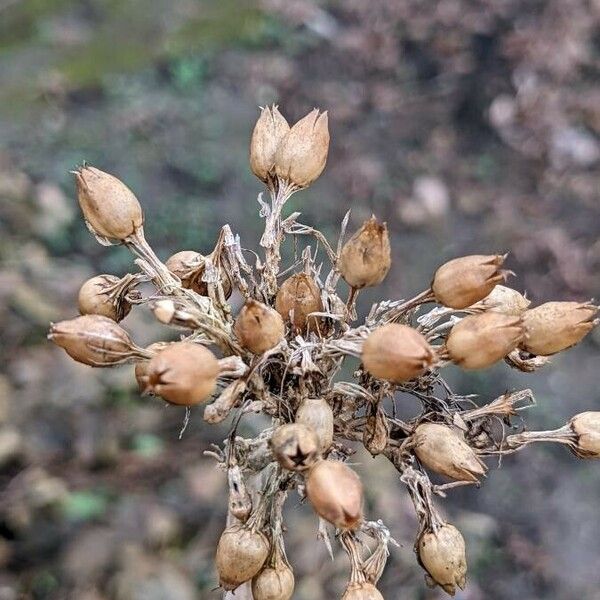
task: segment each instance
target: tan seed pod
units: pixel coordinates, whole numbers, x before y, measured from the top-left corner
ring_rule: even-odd
[[[452,361],[464,369],[481,369],[489,367],[506,356],[517,347],[526,335],[523,319],[519,316],[514,316],[493,312],[486,312],[465,317],[452,327],[446,342],[446,348]]]
[[[466,481],[475,482],[486,473],[487,467],[468,444],[456,433],[446,425],[435,423],[423,423],[418,426],[413,434],[413,446],[415,455],[424,466],[437,473],[459,481]]]
[[[577,437],[577,444],[573,451],[581,458],[589,458],[600,459],[600,412],[594,411],[587,411],[574,416],[569,422],[570,427]]]
[[[219,365],[217,360],[210,350],[200,345],[187,342],[175,342],[156,354],[150,361],[147,368],[147,374],[148,382],[146,390],[155,393],[168,402],[177,405],[192,406],[207,400],[215,390],[219,371]]]
[[[91,314],[95,314],[107,317],[117,322],[121,321],[131,311],[131,304],[121,295],[114,297],[110,297],[110,290],[120,281],[118,277],[107,274],[103,274],[88,279],[80,288],[78,296],[78,307],[81,315]]]
[[[523,316],[527,337],[523,340],[521,347],[532,354],[546,356],[554,354],[569,348],[580,342],[593,328],[598,322],[597,316],[599,308],[591,303],[565,302],[548,302],[537,307],[526,311]]]
[[[389,237],[386,224],[378,222],[374,216],[363,223],[361,227],[342,248],[338,264],[339,271],[346,282],[352,287],[358,289],[375,286],[382,282],[391,267],[391,254]]]
[[[301,402],[297,411],[295,421],[311,428],[317,435],[319,442],[319,449],[321,453],[326,453],[333,443],[334,427],[334,418],[332,409],[328,402],[322,398],[315,399],[307,398]]]
[[[282,140],[290,129],[288,122],[280,113],[277,106],[273,105],[272,107],[261,108],[261,113],[252,133],[250,144],[250,164],[252,172],[265,183],[274,172],[275,168],[275,157],[277,149]]]
[[[378,404],[370,406],[363,434],[363,444],[368,451],[374,456],[383,452],[387,445],[389,439],[390,427],[385,412],[381,406]]]
[[[269,542],[266,536],[245,526],[235,525],[224,530],[219,540],[216,553],[216,566],[219,576],[219,581],[222,588],[229,591],[234,590],[242,584],[252,579],[262,568],[269,554]]]
[[[320,460],[310,469],[305,477],[306,495],[317,514],[341,530],[354,530],[362,523],[363,487],[359,477],[354,471],[342,462],[330,460]]]
[[[364,342],[362,352],[362,360],[364,368],[374,377],[397,383],[411,380],[419,377],[432,367],[435,361],[435,353],[423,335],[407,325],[391,323],[378,328],[371,333]]]
[[[237,317],[234,326],[234,332],[242,347],[255,354],[261,354],[273,348],[283,340],[285,335],[285,326],[281,315],[274,309],[256,300],[250,299],[245,303]]]
[[[267,566],[261,570],[259,574],[254,577],[252,581],[252,588],[253,600],[288,600],[292,597],[295,583],[293,571],[283,560],[278,560],[274,566]]]
[[[75,172],[78,196],[78,200],[86,221],[97,235],[113,239],[124,240],[136,232],[142,227],[144,219],[141,207],[136,197],[130,189],[116,177],[91,166],[85,165]]]
[[[312,466],[318,459],[320,455],[319,446],[319,440],[314,430],[306,425],[299,423],[292,423],[279,426],[274,432],[270,440],[270,446],[274,456],[283,468],[294,471],[302,471]]]
[[[449,595],[454,595],[457,587],[464,589],[466,582],[467,564],[465,543],[463,537],[457,528],[452,525],[445,523],[435,531],[425,532],[418,541],[418,550],[420,561],[435,583],[439,584]]]
[[[292,323],[295,331],[300,332],[317,329],[318,317],[308,317],[311,313],[323,311],[323,305],[319,288],[314,280],[304,272],[293,275],[282,283],[277,293],[275,301],[275,308],[285,321]]]
[[[132,356],[135,347],[127,332],[111,319],[100,315],[84,315],[73,319],[52,324],[48,336],[51,341],[64,349],[70,357],[81,363],[96,367],[108,367],[122,363]]]
[[[205,258],[200,253],[189,250],[185,250],[176,253],[170,257],[165,264],[168,270],[179,278],[184,288],[191,289],[200,295],[204,296],[208,296],[208,283],[202,280],[205,268]],[[233,289],[231,278],[222,268],[219,271],[224,294],[226,299],[230,297]]]
[[[349,583],[342,597],[342,600],[384,600],[382,595],[372,583],[366,582],[362,582],[358,583]]]
[[[450,260],[438,268],[435,274],[431,285],[436,301],[445,306],[456,309],[462,309],[470,306],[486,297],[498,283],[504,282],[509,272],[500,269],[504,262],[506,255],[471,255]]]
[[[134,374],[140,393],[144,393],[148,385],[148,366],[151,359],[145,359],[135,363]],[[155,353],[165,349],[170,344],[167,342],[156,342],[146,347],[147,351]]]
[[[313,109],[310,113],[293,125],[280,142],[275,155],[275,170],[278,177],[295,185],[302,188],[308,186],[317,179],[325,168],[328,152],[330,138],[328,128],[328,119],[327,112],[320,113],[318,109]]]
[[[527,309],[531,303],[526,297],[516,290],[499,284],[480,302],[472,307],[480,305],[482,309],[507,315],[518,316],[522,315]]]

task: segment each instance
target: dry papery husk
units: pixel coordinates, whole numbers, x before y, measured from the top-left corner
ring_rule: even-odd
[[[242,584],[252,579],[262,568],[269,554],[270,545],[268,539],[264,534],[243,525],[234,525],[224,530],[219,540],[216,553],[216,566],[219,576],[219,582],[222,588],[229,591],[234,590]]]
[[[253,600],[289,600],[292,596],[294,591],[295,581],[293,571],[290,567],[280,556],[276,556],[272,565],[267,565],[252,579],[252,586]]]
[[[261,354],[277,346],[285,338],[285,325],[282,316],[274,309],[256,300],[250,299],[245,303],[235,321],[234,330],[236,336],[242,347],[255,354]]]
[[[451,524],[445,523],[433,531],[425,531],[418,540],[417,548],[420,560],[434,582],[439,585],[450,595],[454,595],[457,587],[465,589],[467,568],[465,541],[459,530]]]
[[[422,464],[433,471],[459,481],[477,482],[481,476],[485,475],[487,467],[460,435],[448,426],[437,423],[423,423],[418,426],[413,434],[414,453]]]
[[[296,273],[282,283],[277,293],[275,301],[275,308],[286,322],[291,322],[294,330],[300,333],[309,330],[317,330],[318,324],[318,317],[308,315],[315,312],[321,312],[323,308],[320,290],[314,279],[304,273]]]
[[[295,421],[311,428],[317,436],[319,441],[319,449],[321,453],[327,452],[333,443],[334,429],[334,417],[332,409],[328,402],[323,398],[306,398],[301,402],[297,411]]]
[[[283,468],[294,471],[301,471],[313,466],[320,456],[320,442],[318,437],[314,430],[305,424],[299,423],[290,423],[279,426],[273,433],[269,443],[274,456]]]
[[[165,264],[168,270],[179,278],[183,287],[192,290],[202,296],[209,296],[208,283],[202,280],[205,269],[205,257],[197,252],[189,250],[185,250],[176,253],[169,257]],[[219,275],[224,294],[226,299],[230,297],[233,289],[231,278],[224,269],[219,269]],[[208,255],[207,259],[212,260],[212,255]]]
[[[342,597],[342,600],[383,600],[383,596],[373,584],[368,582],[361,582],[357,583],[349,583]]]
[[[92,314],[104,316],[118,322],[122,320],[131,311],[131,305],[123,296],[111,298],[109,291],[121,280],[117,277],[109,274],[102,274],[88,279],[81,287],[78,294],[78,308],[81,315]]]

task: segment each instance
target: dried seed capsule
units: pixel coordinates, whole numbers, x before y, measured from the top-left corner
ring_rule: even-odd
[[[135,233],[143,224],[144,219],[141,207],[136,197],[130,189],[116,177],[93,167],[87,165],[82,167],[75,173],[78,195],[78,200],[85,219],[97,235],[113,239],[123,240]]]
[[[63,348],[71,358],[84,364],[97,367],[107,367],[122,363],[131,357],[135,347],[127,332],[111,319],[98,315],[85,315],[72,319],[52,324],[48,336],[51,341]]]
[[[306,495],[317,514],[340,529],[356,529],[362,521],[363,487],[359,477],[354,471],[342,462],[330,460],[321,460],[311,468],[305,478],[306,488]]]
[[[494,288],[480,303],[482,308],[492,312],[496,312],[508,315],[519,316],[525,312],[532,302],[519,292],[511,288],[497,284]]]
[[[587,411],[574,416],[569,422],[570,427],[577,437],[577,445],[573,451],[581,458],[591,458],[600,459],[600,412],[594,411]]]
[[[418,541],[418,550],[420,561],[433,580],[449,594],[454,596],[457,586],[461,589],[465,588],[467,567],[465,543],[461,534],[457,528],[452,525],[445,523],[435,531],[425,532]]]
[[[208,283],[202,280],[205,269],[205,258],[200,253],[189,250],[185,250],[176,253],[170,257],[165,264],[168,270],[179,278],[184,288],[191,289],[197,293],[204,296],[208,296]],[[224,294],[226,299],[231,296],[233,286],[231,279],[224,269],[220,269],[219,274]],[[209,255],[208,259],[212,259]]]
[[[150,359],[145,359],[135,363],[134,374],[140,393],[144,393],[148,386],[148,366],[150,362]],[[155,353],[165,349],[169,346],[169,342],[156,342],[146,347],[146,350]]]
[[[321,453],[327,452],[333,443],[334,427],[334,421],[333,412],[328,402],[324,398],[314,399],[307,398],[301,402],[297,411],[295,421],[311,428],[317,435],[319,442],[319,449]]]
[[[490,366],[502,359],[518,346],[525,336],[525,329],[522,317],[491,312],[472,315],[464,318],[452,328],[446,342],[446,347],[452,361],[464,369],[482,369]]]
[[[178,405],[191,406],[207,400],[215,390],[219,371],[218,361],[210,350],[200,345],[187,342],[175,342],[156,354],[150,361],[147,368],[147,374],[148,382],[146,390],[161,396],[167,402]]]
[[[245,303],[237,317],[234,326],[234,331],[242,347],[255,354],[261,354],[273,348],[283,340],[285,335],[285,326],[281,315],[274,309],[256,300],[250,299]]]
[[[363,344],[362,355],[362,360],[364,367],[373,377],[399,383],[417,378],[425,373],[435,363],[435,353],[423,335],[409,326],[391,323],[378,328],[370,334]]]
[[[120,281],[118,277],[107,274],[102,274],[89,279],[81,286],[78,296],[78,307],[81,315],[94,314],[104,316],[118,322],[124,318],[131,311],[131,305],[121,294],[111,298],[110,292]]]
[[[252,172],[262,181],[266,182],[275,169],[275,157],[278,146],[284,137],[290,130],[289,124],[279,111],[277,105],[270,107],[261,108],[261,113],[252,133],[250,145],[250,164]]]
[[[416,429],[413,435],[414,453],[422,464],[433,471],[459,481],[468,481],[475,482],[486,473],[487,468],[470,446],[456,433],[446,425],[435,423],[422,423]]]
[[[269,552],[269,542],[265,535],[258,531],[254,531],[246,526],[235,525],[224,530],[219,540],[216,553],[216,566],[219,576],[219,581],[222,588],[229,591],[233,590],[243,583],[250,580],[259,572],[268,556]]]
[[[290,470],[299,471],[304,470],[312,466],[319,457],[319,440],[312,428],[300,423],[292,423],[279,426],[273,433],[270,442],[271,449],[275,457],[283,468]]]
[[[292,569],[280,559],[274,566],[268,566],[262,569],[259,574],[254,577],[252,581],[252,588],[253,600],[289,600],[293,594],[295,581]]]
[[[318,317],[308,317],[312,312],[319,312],[323,310],[323,306],[319,288],[313,279],[303,272],[293,275],[282,283],[277,293],[275,301],[275,308],[285,321],[291,322],[298,333],[307,330],[317,329]]]
[[[339,271],[346,282],[352,287],[357,289],[379,285],[383,280],[391,267],[391,253],[387,225],[379,223],[374,216],[365,221],[361,227],[342,248],[338,265]]]
[[[462,309],[470,306],[486,297],[498,283],[505,281],[509,272],[498,269],[504,264],[505,255],[471,255],[450,260],[437,269],[431,286],[437,302],[454,309]]]
[[[275,157],[275,170],[278,177],[300,187],[307,187],[319,177],[325,167],[328,151],[330,138],[328,128],[328,119],[327,112],[319,113],[319,109],[314,109],[297,123],[284,135],[278,146]]]
[[[366,582],[360,583],[349,583],[342,597],[342,600],[384,600],[382,595],[372,583]]]
[[[532,354],[541,355],[551,355],[576,345],[590,332],[597,323],[598,306],[589,303],[567,302],[548,302],[537,307],[526,311],[523,317],[527,335],[526,339],[522,342],[521,347]]]

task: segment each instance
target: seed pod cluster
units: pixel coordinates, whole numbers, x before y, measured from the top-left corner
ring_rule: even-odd
[[[293,275],[282,283],[277,293],[275,301],[275,308],[285,321],[290,322],[294,331],[300,333],[318,329],[318,317],[310,314],[323,311],[323,305],[320,290],[313,278],[303,272]]]
[[[569,422],[570,428],[577,437],[576,445],[574,451],[580,458],[589,458],[600,459],[600,412],[594,411],[587,411],[574,416]]]
[[[320,442],[314,430],[306,425],[301,423],[292,423],[279,426],[273,433],[269,443],[274,456],[283,468],[294,471],[302,471],[311,467],[318,459],[320,455]]]
[[[261,354],[273,348],[283,340],[285,335],[285,326],[281,315],[274,309],[256,300],[250,299],[243,306],[235,321],[234,331],[242,347],[255,354]]]
[[[332,409],[328,402],[322,398],[315,399],[311,398],[306,398],[300,404],[296,414],[296,422],[307,426],[315,432],[319,441],[319,449],[321,453],[326,453],[329,449],[333,441],[334,431],[334,417]]]

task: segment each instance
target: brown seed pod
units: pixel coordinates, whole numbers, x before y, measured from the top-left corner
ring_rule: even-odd
[[[414,379],[424,374],[435,363],[435,353],[423,335],[407,325],[390,323],[373,331],[364,342],[362,352],[362,360],[364,368],[374,377],[396,383],[400,383]]]
[[[294,471],[302,471],[312,466],[318,459],[320,455],[319,448],[319,440],[314,430],[306,425],[299,423],[292,423],[279,426],[274,432],[270,440],[270,447],[275,457],[283,468]]]
[[[499,284],[494,287],[494,288],[482,301],[474,306],[481,305],[482,309],[507,315],[520,316],[525,312],[531,303],[526,297],[516,290]]]
[[[131,311],[131,305],[121,293],[115,297],[111,297],[110,292],[114,287],[120,281],[118,277],[107,274],[102,274],[89,279],[81,286],[78,296],[78,307],[81,315],[91,314],[95,314],[107,317],[117,322],[121,321]]]
[[[134,374],[140,393],[144,393],[148,385],[148,366],[151,359],[145,359],[135,363]],[[150,352],[155,353],[165,349],[169,344],[169,342],[156,342],[146,347],[146,350]],[[147,393],[151,393],[149,390]]]
[[[202,280],[205,269],[205,258],[200,253],[189,250],[184,250],[174,254],[167,260],[165,264],[168,270],[179,278],[184,288],[191,289],[200,295],[204,296],[208,296],[208,283]],[[224,294],[226,299],[230,297],[233,289],[232,282],[225,270],[220,269],[219,273]],[[208,259],[212,259],[209,255]]]
[[[289,131],[285,134],[278,145],[275,157],[275,170],[278,177],[295,185],[302,188],[308,186],[317,179],[325,168],[328,153],[330,136],[329,137],[327,112],[320,113],[318,109],[313,109],[310,113],[293,125]]]
[[[359,477],[354,471],[342,462],[330,460],[320,460],[310,469],[305,477],[306,495],[317,514],[340,529],[349,530],[356,529],[362,521],[363,487]]]
[[[285,326],[282,317],[277,311],[266,305],[250,298],[242,308],[236,319],[234,326],[234,332],[242,347],[255,354],[261,354],[273,348],[283,340],[285,335]]]
[[[269,541],[264,534],[244,526],[235,525],[224,530],[219,540],[216,553],[216,566],[219,576],[219,581],[222,588],[229,591],[234,590],[242,584],[252,579],[262,568],[269,554]]]
[[[366,582],[361,582],[357,583],[349,583],[342,597],[342,600],[384,600],[382,595],[372,583]]]
[[[147,367],[147,374],[148,382],[146,390],[155,393],[168,402],[176,405],[193,406],[208,399],[215,390],[219,371],[218,361],[210,350],[200,345],[187,342],[175,342],[156,354],[150,361]]]
[[[519,316],[514,316],[493,312],[487,312],[466,317],[452,327],[446,342],[446,348],[452,361],[464,369],[481,369],[489,367],[509,354],[524,338],[526,334],[523,319]]]
[[[283,560],[279,560],[272,566],[267,566],[262,569],[259,574],[254,577],[252,581],[252,588],[253,600],[288,600],[292,597],[295,583],[293,571]]]
[[[435,531],[425,532],[420,538],[417,545],[420,561],[435,583],[439,584],[449,595],[454,595],[457,587],[465,589],[467,567],[465,542],[459,530],[452,525],[445,523]]]
[[[277,293],[275,301],[275,308],[285,321],[291,322],[296,332],[302,332],[306,330],[317,330],[318,318],[308,316],[314,312],[321,312],[323,307],[320,290],[315,281],[305,273],[299,273],[293,275],[282,283]]]
[[[352,287],[358,289],[375,286],[382,282],[391,267],[391,253],[387,224],[378,222],[374,216],[364,222],[361,227],[342,248],[338,264],[339,271],[346,282]]]
[[[250,145],[250,164],[252,172],[265,183],[274,172],[275,168],[275,157],[277,149],[282,140],[290,129],[288,122],[281,114],[275,104],[270,107],[261,108],[261,113],[252,133]]]
[[[319,442],[319,449],[321,453],[326,453],[333,443],[334,427],[334,418],[332,409],[328,402],[323,398],[315,399],[307,398],[301,402],[297,411],[295,419],[296,423],[304,424],[313,430],[317,435]]]
[[[577,444],[573,451],[581,458],[589,458],[600,459],[600,412],[594,411],[586,411],[575,416],[569,421],[569,425],[577,437]]]
[[[70,320],[62,321],[51,325],[48,338],[56,344],[64,349],[70,357],[81,363],[96,367],[107,367],[122,363],[132,357],[135,347],[127,332],[111,319],[98,315],[84,315]]]
[[[580,342],[593,328],[598,322],[597,316],[599,308],[591,303],[565,302],[548,302],[537,307],[526,311],[523,316],[527,336],[520,345],[523,349],[533,354],[548,356],[569,348]]]
[[[466,481],[475,482],[486,473],[487,468],[470,446],[456,433],[446,425],[435,423],[423,423],[418,426],[413,434],[413,441],[414,453],[422,464],[433,471],[459,481]]]
[[[142,227],[144,219],[141,207],[136,197],[130,189],[116,177],[93,167],[87,165],[82,167],[75,173],[79,203],[85,219],[97,235],[112,239],[124,240]]]
[[[367,418],[363,435],[363,444],[368,451],[374,456],[382,453],[385,449],[389,439],[390,428],[384,409],[378,404],[372,404],[368,410]]]
[[[498,283],[504,282],[509,272],[500,269],[505,259],[505,255],[471,255],[450,260],[438,268],[435,274],[431,285],[436,301],[445,306],[456,309],[462,309],[470,306],[486,297]]]

